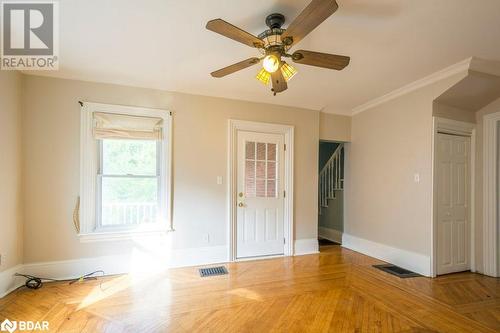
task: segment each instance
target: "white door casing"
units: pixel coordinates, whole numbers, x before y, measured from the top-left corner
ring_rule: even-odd
[[[483,269],[482,273],[489,276],[500,277],[500,223],[499,216],[500,202],[499,198],[500,178],[500,158],[500,112],[488,114],[483,117],[483,128],[484,132],[483,143],[483,219],[482,223],[483,235]]]
[[[439,133],[437,133],[437,149],[436,153],[437,173],[437,274],[444,274],[468,270],[470,269],[470,170],[470,153],[471,141],[469,137]]]
[[[284,222],[283,218],[284,198],[283,176],[284,172],[284,138],[282,134],[278,134],[238,131],[237,136],[238,143],[237,148],[237,192],[236,255],[238,259],[244,258],[280,255],[284,254]]]

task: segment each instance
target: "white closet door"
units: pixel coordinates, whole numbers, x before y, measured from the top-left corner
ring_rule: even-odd
[[[438,262],[437,274],[444,274],[469,270],[470,266],[470,186],[470,138],[438,133],[437,164],[438,188],[438,244],[437,248]]]

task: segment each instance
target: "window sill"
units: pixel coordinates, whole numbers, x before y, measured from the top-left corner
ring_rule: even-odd
[[[78,236],[81,243],[97,242],[110,241],[116,241],[133,240],[142,238],[146,238],[154,236],[163,236],[170,232],[175,231],[172,229],[161,229],[163,230],[158,230],[136,231],[137,230],[129,231],[123,231],[101,232],[86,233],[84,234],[80,233]]]

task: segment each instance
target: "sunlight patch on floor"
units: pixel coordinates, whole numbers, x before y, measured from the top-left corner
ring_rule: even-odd
[[[239,289],[235,289],[228,291],[228,293],[248,299],[256,301],[262,301],[262,296],[254,291],[244,288],[237,288]]]

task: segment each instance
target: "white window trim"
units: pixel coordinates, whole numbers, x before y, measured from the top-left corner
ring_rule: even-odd
[[[85,102],[81,108],[80,158],[80,229],[79,238],[81,242],[108,241],[131,239],[141,236],[167,232],[173,230],[171,209],[172,195],[171,179],[172,175],[172,113],[166,110]],[[96,230],[97,224],[96,206],[97,182],[97,173],[99,165],[98,150],[98,142],[93,136],[93,112],[100,112],[155,117],[162,118],[164,122],[160,146],[162,159],[159,164],[160,178],[163,182],[163,186],[160,186],[160,197],[165,206],[163,207],[165,219],[160,228],[151,229],[123,230],[116,230],[108,232],[103,232]]]

